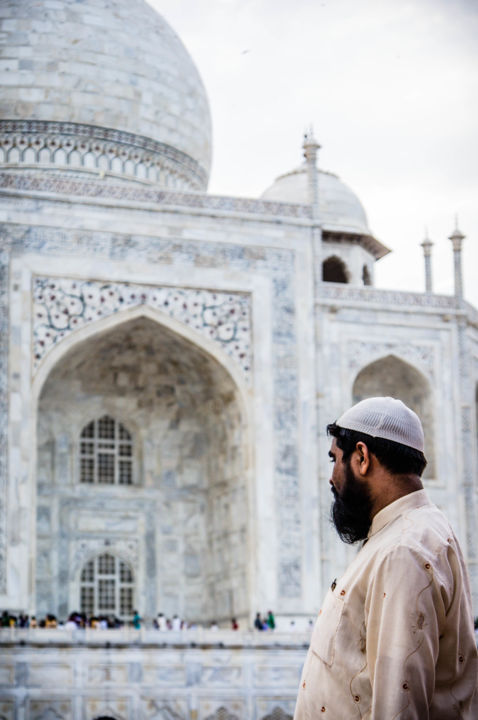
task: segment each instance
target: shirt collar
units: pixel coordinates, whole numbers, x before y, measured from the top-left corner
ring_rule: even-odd
[[[406,512],[413,509],[426,505],[431,505],[425,490],[417,490],[406,495],[394,501],[380,510],[374,517],[368,535],[368,539],[392,521]]]

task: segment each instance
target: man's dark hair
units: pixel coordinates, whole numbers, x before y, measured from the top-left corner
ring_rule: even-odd
[[[427,462],[423,453],[416,449],[397,442],[372,436],[358,431],[342,428],[335,423],[327,425],[327,433],[336,438],[336,443],[343,453],[343,461],[347,461],[360,441],[366,444],[369,450],[387,470],[393,474],[414,474],[421,476],[426,466]]]

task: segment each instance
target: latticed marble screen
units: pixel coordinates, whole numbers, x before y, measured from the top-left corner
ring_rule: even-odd
[[[107,415],[89,423],[83,428],[80,438],[80,483],[116,484],[131,485],[133,481],[133,448],[132,437],[123,425]]]
[[[123,619],[127,619],[133,616],[134,581],[132,572],[126,563],[108,553],[104,553],[87,562],[81,573],[80,598],[80,611],[90,615],[113,615]]]

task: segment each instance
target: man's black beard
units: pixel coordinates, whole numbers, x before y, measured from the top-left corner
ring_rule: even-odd
[[[345,478],[341,494],[332,486],[332,491],[335,498],[331,508],[331,519],[342,541],[351,544],[366,538],[371,524],[372,503],[369,488],[356,479],[350,466],[349,459],[345,463]]]

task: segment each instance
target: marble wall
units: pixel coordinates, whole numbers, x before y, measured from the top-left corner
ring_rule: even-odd
[[[276,634],[216,632],[161,633],[154,631],[45,631],[0,630],[0,717],[4,720],[94,720],[102,716],[116,720],[292,720],[302,665],[309,636]]]

